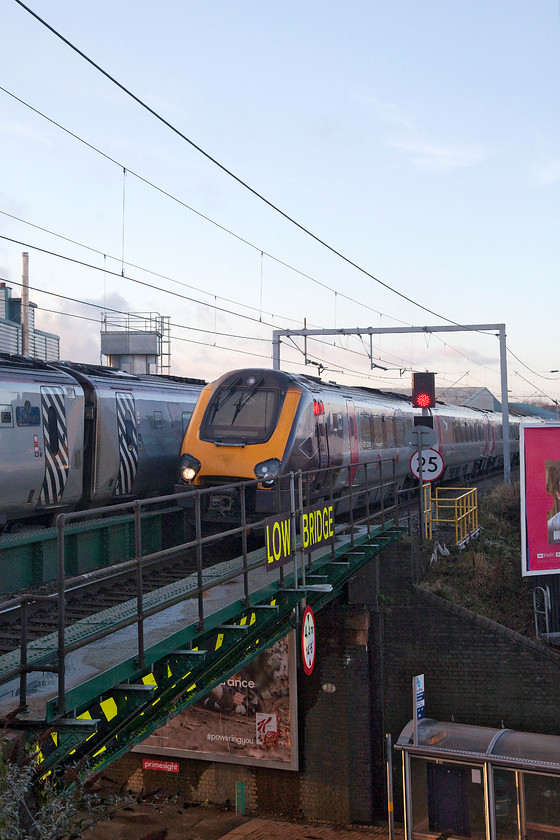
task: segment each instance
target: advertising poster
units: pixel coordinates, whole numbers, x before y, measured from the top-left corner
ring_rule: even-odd
[[[521,430],[521,455],[522,559],[524,576],[560,573],[560,424],[525,425]]]
[[[293,632],[258,655],[249,665],[214,688],[203,698],[179,714],[164,726],[157,730],[140,745],[134,748],[135,752],[159,756],[163,758],[179,757],[255,765],[283,769],[298,769],[295,646]]]

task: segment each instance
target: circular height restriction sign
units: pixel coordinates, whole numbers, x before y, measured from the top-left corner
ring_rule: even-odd
[[[442,455],[435,449],[430,448],[421,450],[422,460],[422,480],[429,482],[437,479],[442,475],[444,468],[444,461]],[[416,478],[420,478],[420,450],[414,452],[410,460],[410,471]]]
[[[303,615],[301,637],[302,658],[304,671],[306,675],[310,675],[313,671],[316,651],[316,630],[314,614],[311,607],[307,606]]]

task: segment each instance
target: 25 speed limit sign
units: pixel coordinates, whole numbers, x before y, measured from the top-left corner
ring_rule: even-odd
[[[437,450],[429,448],[421,451],[422,461],[422,477],[423,481],[432,481],[437,479],[442,475],[444,468],[444,461],[440,453]],[[416,478],[420,478],[420,450],[416,450],[410,460],[410,471]]]

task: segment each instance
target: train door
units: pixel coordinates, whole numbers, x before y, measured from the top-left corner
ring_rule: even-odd
[[[355,408],[353,402],[347,401],[348,430],[349,432],[350,459],[351,468],[349,472],[349,478],[347,483],[349,484],[354,482],[357,470],[357,465],[359,461],[359,452],[358,437],[356,421]]]
[[[118,441],[119,469],[115,492],[118,497],[131,494],[138,467],[139,457],[139,450],[138,433],[135,418],[135,401],[132,393],[116,392],[116,399],[117,429]]]
[[[68,479],[69,465],[68,429],[64,393],[64,389],[60,386],[41,386],[41,415],[43,430],[45,472],[42,486],[39,496],[39,504],[45,506],[52,506],[60,503]]]
[[[322,469],[327,468],[330,463],[329,443],[327,418],[323,401],[314,400],[313,407],[315,422],[315,438],[317,449],[318,466]],[[316,493],[324,489],[329,487],[330,483],[328,472],[326,471],[318,474],[314,485],[314,490]]]

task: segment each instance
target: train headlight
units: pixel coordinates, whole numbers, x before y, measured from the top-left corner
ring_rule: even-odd
[[[272,486],[279,473],[280,466],[280,462],[277,458],[272,458],[257,464],[254,469],[254,473],[257,479],[262,482],[263,485],[268,487]]]
[[[192,482],[200,470],[201,464],[199,460],[188,454],[182,454],[180,461],[180,475],[183,482],[188,483]]]

